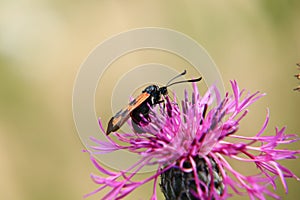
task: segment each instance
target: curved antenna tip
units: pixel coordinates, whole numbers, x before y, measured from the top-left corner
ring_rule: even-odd
[[[166,87],[174,80],[181,76],[185,75],[187,71],[185,69],[183,72],[172,78],[172,79],[167,82]]]

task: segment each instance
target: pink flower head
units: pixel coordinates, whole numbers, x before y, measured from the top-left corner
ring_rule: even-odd
[[[289,170],[277,162],[281,159],[295,159],[300,150],[291,150],[279,149],[277,145],[292,143],[298,140],[297,135],[284,134],[285,128],[280,129],[276,128],[274,136],[263,136],[269,118],[268,114],[261,130],[253,137],[240,136],[236,134],[239,128],[239,124],[248,112],[247,107],[264,95],[258,92],[246,95],[244,90],[240,91],[236,82],[231,81],[233,95],[226,94],[222,100],[216,87],[211,87],[204,96],[200,96],[195,83],[193,87],[193,93],[190,100],[187,93],[181,103],[181,110],[176,100],[176,96],[172,102],[167,96],[165,106],[157,106],[151,109],[149,115],[151,122],[143,128],[146,133],[113,133],[114,139],[121,141],[122,146],[107,135],[108,143],[91,138],[97,145],[91,148],[95,150],[91,154],[91,159],[98,170],[106,176],[91,175],[93,181],[101,186],[87,197],[105,188],[112,189],[102,199],[121,199],[140,186],[150,181],[154,182],[152,200],[157,199],[156,195],[157,191],[156,187],[158,178],[161,177],[161,189],[167,199],[183,199],[189,197],[189,199],[227,199],[230,195],[228,189],[230,188],[238,195],[247,195],[252,199],[265,199],[266,195],[279,199],[277,195],[268,189],[268,185],[272,185],[276,189],[275,179],[279,178],[287,192],[286,178],[300,179]],[[110,171],[101,166],[95,159],[94,154],[116,151],[122,149],[141,155],[140,161],[128,169],[117,172]],[[246,176],[240,173],[229,164],[228,158],[256,165],[259,172],[251,176]],[[146,165],[157,165],[157,171],[146,179],[137,181],[132,178]],[[106,135],[100,121],[101,132]],[[233,138],[235,142],[230,142],[229,138]]]

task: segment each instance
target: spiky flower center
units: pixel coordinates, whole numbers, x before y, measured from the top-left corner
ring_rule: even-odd
[[[167,200],[199,200],[199,197],[196,197],[197,191],[197,184],[195,180],[195,175],[194,171],[186,172],[182,170],[179,163],[177,165],[171,168],[164,172],[161,176],[161,182],[160,186],[163,193],[166,199]],[[211,193],[213,187],[220,197],[223,193],[224,188],[223,179],[218,166],[216,162],[212,158],[208,157],[210,164],[203,158],[199,156],[195,156],[191,158],[195,161],[197,171],[196,173],[200,182],[199,186],[200,186],[201,191],[207,199],[211,196],[211,199],[214,199]],[[191,168],[192,164],[188,161],[185,161],[182,167],[185,169]]]

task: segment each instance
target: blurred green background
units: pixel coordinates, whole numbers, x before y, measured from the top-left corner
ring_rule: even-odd
[[[194,0],[140,1],[103,1],[13,0],[1,0],[0,5],[0,127],[1,134],[0,147],[1,160],[0,169],[0,199],[15,200],[82,199],[83,195],[97,188],[89,177],[90,172],[98,173],[89,160],[89,156],[81,152],[83,146],[77,134],[72,116],[72,94],[73,84],[81,64],[95,46],[111,36],[130,29],[150,26],[170,28],[188,35],[204,46],[219,67],[227,90],[229,87],[229,80],[236,79],[240,86],[254,92],[260,90],[268,95],[249,108],[251,112],[242,123],[239,134],[253,135],[261,128],[266,112],[266,106],[270,109],[270,121],[268,131],[273,134],[274,127],[287,125],[287,133],[300,133],[299,117],[300,111],[300,93],[292,91],[299,83],[292,75],[298,73],[295,63],[300,61],[300,1],[295,0],[277,1],[259,0],[207,1]],[[285,199],[297,199],[300,194],[300,183],[294,180],[288,180],[289,194],[285,195],[280,184],[277,192]],[[148,184],[126,199],[150,199],[152,184]],[[300,176],[300,160],[282,162]],[[247,172],[252,170],[233,163],[234,167]],[[95,195],[88,199],[99,199],[102,195]],[[294,149],[299,148],[299,143],[290,147]],[[108,118],[112,113],[103,113]]]

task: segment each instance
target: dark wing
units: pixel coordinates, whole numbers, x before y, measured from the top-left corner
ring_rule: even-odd
[[[137,97],[137,98],[130,102],[128,106],[125,108],[121,110],[113,117],[109,121],[106,133],[107,135],[111,133],[111,132],[115,132],[117,130],[127,121],[130,116],[130,114],[133,110],[139,106],[149,98],[150,94],[145,92],[141,94]]]

